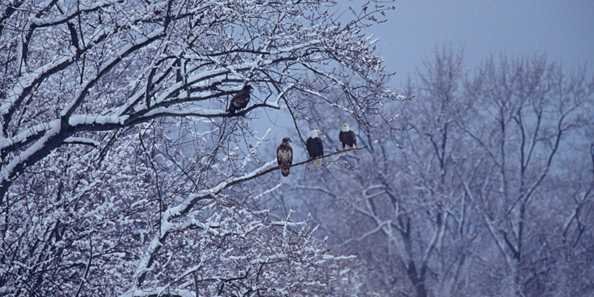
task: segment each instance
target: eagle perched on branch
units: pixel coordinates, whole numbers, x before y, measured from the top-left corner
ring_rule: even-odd
[[[282,138],[282,143],[278,146],[277,151],[277,161],[280,168],[283,176],[288,176],[290,171],[291,166],[293,157],[293,152],[292,148],[290,144],[291,141],[289,137]]]
[[[306,141],[306,146],[310,159],[315,160],[314,164],[318,166],[321,165],[321,159],[318,159],[324,155],[323,145],[322,141],[320,137],[320,130],[315,129],[311,132],[310,136]]]
[[[349,149],[356,148],[357,144],[356,136],[354,132],[352,131],[347,123],[345,123],[341,126],[341,130],[339,134],[339,140],[341,141],[343,150],[344,149]]]
[[[240,91],[235,94],[231,100],[228,111],[232,114],[236,113],[235,112],[245,108],[248,105],[252,88],[249,84],[246,84]]]

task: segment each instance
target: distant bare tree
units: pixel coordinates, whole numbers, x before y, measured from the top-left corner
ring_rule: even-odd
[[[594,80],[583,71],[571,75],[543,57],[524,59],[489,59],[474,72],[465,70],[461,53],[440,48],[399,98],[415,98],[401,102],[383,101],[379,112],[341,120],[359,124],[357,131],[367,150],[339,157],[327,164],[325,169],[308,171],[298,185],[283,193],[284,201],[292,201],[292,195],[321,226],[338,249],[356,254],[368,264],[368,283],[389,295],[405,296],[587,296],[592,290],[591,267],[586,264],[594,253],[594,234],[588,222],[592,222],[592,169],[589,138],[584,141],[584,133],[591,133]],[[324,118],[325,111],[318,108],[310,124],[322,127],[340,127],[337,119]],[[329,131],[325,140],[332,148],[337,147],[336,137]]]
[[[550,182],[551,172],[567,170],[558,160],[564,152],[561,148],[576,135],[577,129],[584,127],[588,104],[592,99],[594,89],[584,70],[570,77],[557,65],[541,57],[527,59],[513,59],[489,60],[479,69],[479,73],[469,84],[469,96],[478,102],[474,111],[477,120],[463,125],[466,133],[485,156],[483,165],[491,168],[490,174],[465,180],[465,192],[471,198],[504,261],[506,286],[511,290],[505,294],[520,296],[544,296],[548,290],[546,281],[554,276],[548,273],[556,263],[551,255],[552,241],[561,234],[549,234],[553,230],[560,231],[557,224],[550,222],[556,215],[554,209],[565,205],[559,205],[547,190],[546,184]]]

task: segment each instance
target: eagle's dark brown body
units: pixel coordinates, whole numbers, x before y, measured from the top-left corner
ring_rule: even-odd
[[[315,159],[320,157],[323,156],[324,152],[323,148],[323,144],[320,138],[318,137],[311,137],[306,140],[306,147],[309,155],[311,159]]]
[[[314,165],[318,166],[322,165],[321,158],[324,154],[324,150],[323,143],[320,137],[320,131],[316,129],[312,131],[311,135],[306,141],[306,148],[308,152],[310,159],[314,160]]]
[[[343,150],[344,149],[348,149],[355,148],[357,144],[356,141],[356,136],[354,132],[352,131],[341,131],[339,134],[339,140],[341,141]]]
[[[290,144],[290,138],[283,138],[282,143],[278,146],[277,151],[277,159],[278,165],[281,169],[281,173],[284,177],[289,175],[293,157],[293,152],[292,148]]]
[[[229,106],[229,112],[233,114],[237,111],[246,108],[249,102],[252,88],[250,85],[245,85],[239,92],[234,95]]]

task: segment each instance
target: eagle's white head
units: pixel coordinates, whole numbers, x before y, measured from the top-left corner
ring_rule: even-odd
[[[319,129],[315,129],[310,132],[310,137],[312,138],[316,138],[320,137],[321,131]]]
[[[341,131],[343,132],[347,132],[350,131],[350,125],[349,127],[348,123],[343,123],[341,127]]]

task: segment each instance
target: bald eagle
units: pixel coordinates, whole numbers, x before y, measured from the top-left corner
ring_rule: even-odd
[[[293,157],[293,152],[292,148],[290,144],[291,140],[287,137],[282,139],[282,143],[278,146],[277,151],[277,161],[280,168],[283,176],[288,176]]]
[[[321,161],[319,158],[323,156],[324,154],[322,141],[320,137],[320,131],[316,129],[311,132],[311,134],[306,141],[306,147],[309,154],[310,159],[315,159],[314,164],[319,165],[317,166],[321,165]]]
[[[232,114],[244,108],[248,105],[250,99],[250,95],[252,88],[249,84],[246,84],[240,91],[235,94],[231,100],[231,102],[228,111]]]
[[[341,130],[339,134],[339,140],[341,141],[343,150],[344,149],[351,149],[356,147],[357,146],[355,133],[352,131],[347,123],[344,123],[341,128]]]

